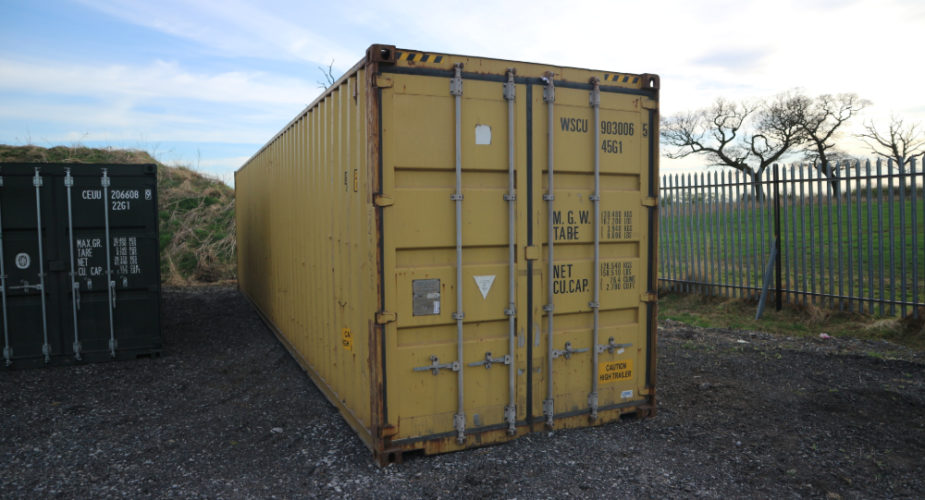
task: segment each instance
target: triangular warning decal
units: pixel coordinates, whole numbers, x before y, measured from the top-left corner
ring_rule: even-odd
[[[487,299],[487,296],[493,284],[496,275],[485,275],[483,276],[473,276],[474,279],[483,297],[483,299]]]

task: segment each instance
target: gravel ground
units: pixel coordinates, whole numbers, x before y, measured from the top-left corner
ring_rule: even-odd
[[[925,356],[884,343],[844,340],[808,340],[776,337],[761,333],[697,328],[674,322],[660,323],[658,384],[659,412],[655,418],[577,430],[534,434],[507,444],[436,456],[411,456],[403,463],[379,469],[369,452],[233,287],[166,290],[164,299],[166,349],[162,358],[0,373],[0,495],[4,498],[176,497],[241,498],[352,497],[356,498],[557,497],[710,497],[923,498],[925,490]]]

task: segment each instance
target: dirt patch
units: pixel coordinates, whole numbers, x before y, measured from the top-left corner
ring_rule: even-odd
[[[166,347],[163,357],[124,362],[0,373],[0,490],[5,498],[170,497],[305,497],[410,498],[593,496],[642,497],[812,496],[817,497],[921,497],[925,490],[925,367],[920,353],[881,342],[791,339],[753,332],[693,328],[673,321],[661,323],[659,346],[659,413],[655,418],[588,429],[535,434],[507,444],[432,457],[412,456],[403,464],[380,468],[373,464],[370,453],[232,287],[206,287],[165,291],[163,312]]]

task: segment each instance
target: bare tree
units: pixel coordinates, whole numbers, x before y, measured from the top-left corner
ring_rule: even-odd
[[[828,177],[834,177],[830,181],[833,190],[837,195],[839,190],[838,173],[837,167],[833,172],[826,168],[830,162],[837,162],[847,156],[837,150],[834,140],[837,136],[840,127],[864,108],[870,105],[869,101],[861,99],[855,94],[850,93],[835,95],[823,94],[807,102],[801,125],[806,139],[803,149],[806,158],[810,160],[819,173]]]
[[[739,135],[744,123],[755,111],[755,106],[745,103],[734,103],[721,98],[716,100],[711,107],[692,112],[681,113],[665,118],[661,127],[661,136],[666,143],[677,148],[666,153],[669,158],[678,159],[694,154],[705,155],[714,166],[729,166],[745,172],[749,167],[743,163],[748,155],[741,143]]]
[[[675,149],[666,153],[669,158],[682,158],[694,154],[706,156],[711,165],[730,167],[740,171],[751,178],[755,196],[762,198],[763,194],[759,180],[766,168],[779,161],[805,140],[805,133],[801,124],[809,101],[798,92],[787,92],[757,103],[734,102],[719,98],[711,107],[693,112],[683,113],[666,118],[661,127],[661,136],[665,143]]]
[[[807,143],[804,148],[807,159],[815,163],[825,164],[830,161],[840,159],[841,153],[836,152],[834,140],[841,126],[863,109],[870,105],[870,101],[861,99],[854,93],[836,95],[824,94],[816,97],[808,104],[802,125],[806,135]]]
[[[808,101],[804,95],[793,91],[776,95],[762,107],[758,115],[756,128],[751,140],[751,151],[759,160],[759,173],[769,166],[780,160],[793,149],[805,141],[803,122],[806,112]]]
[[[905,124],[903,120],[892,115],[886,131],[881,130],[871,121],[864,123],[865,132],[858,135],[868,146],[873,153],[884,158],[891,159],[902,169],[906,160],[925,153],[925,133],[919,127],[918,123]]]
[[[325,81],[318,81],[319,88],[326,89],[335,83],[336,79],[333,73],[333,68],[334,60],[333,58],[326,68],[320,66],[317,68],[321,71]]]

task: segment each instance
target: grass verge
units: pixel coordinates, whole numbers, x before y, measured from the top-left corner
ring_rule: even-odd
[[[785,304],[781,311],[776,311],[773,302],[767,306],[761,318],[756,320],[757,299],[734,299],[693,294],[668,293],[659,297],[659,319],[670,319],[701,327],[752,330],[797,337],[817,337],[823,333],[836,337],[876,340],[888,340],[918,350],[925,350],[925,310],[919,312],[919,317],[881,319],[853,312],[827,310],[810,305],[796,304]]]

